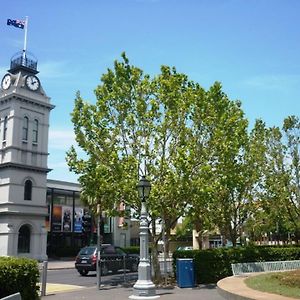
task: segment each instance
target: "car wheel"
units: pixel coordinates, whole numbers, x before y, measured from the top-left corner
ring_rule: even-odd
[[[101,267],[101,273],[103,276],[107,275],[109,271],[107,265],[105,264],[104,263]]]
[[[138,263],[137,262],[133,262],[131,266],[131,271],[133,272],[137,272],[138,270]]]
[[[79,272],[81,276],[86,276],[87,275],[89,271],[85,270],[79,270],[81,271],[77,271]]]

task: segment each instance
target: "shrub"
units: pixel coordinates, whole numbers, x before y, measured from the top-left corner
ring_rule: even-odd
[[[194,261],[194,265],[197,283],[215,283],[221,279],[232,275],[231,264],[234,263],[253,262],[270,261],[296,260],[300,260],[300,248],[298,247],[265,246],[253,246],[249,247],[227,248],[221,248],[204,250],[176,251],[173,254],[173,259],[174,271],[176,268],[176,258],[192,258]]]
[[[140,247],[138,246],[133,246],[129,247],[123,248],[124,251],[129,254],[140,254]]]
[[[38,285],[39,279],[39,275],[38,264],[36,260],[26,258],[6,257],[0,257],[0,298],[19,292],[20,292],[23,300],[31,300],[38,299],[38,293],[39,289]]]

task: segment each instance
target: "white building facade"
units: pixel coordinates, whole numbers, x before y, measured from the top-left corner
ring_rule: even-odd
[[[87,242],[87,236],[82,229],[82,216],[86,208],[80,203],[80,184],[51,180],[47,180],[48,166],[48,152],[49,115],[54,106],[50,103],[50,99],[46,94],[37,75],[37,60],[28,54],[20,53],[12,58],[9,71],[2,78],[0,90],[0,256],[19,256],[33,258],[41,261],[47,259],[47,250],[68,247],[78,248],[84,246]],[[117,218],[104,218],[102,229],[103,242],[111,243],[116,245],[125,247],[130,246],[130,221]],[[90,242],[97,234],[92,231],[89,236]]]
[[[50,104],[50,99],[45,93],[37,76],[37,63],[35,59],[21,54],[12,58],[10,69],[4,76],[1,83],[0,98],[0,224],[0,255],[23,256],[43,260],[47,258],[46,251],[46,244],[47,234],[45,226],[45,218],[48,213],[46,202],[47,174],[49,170],[47,166],[48,148],[49,114],[54,106]]]

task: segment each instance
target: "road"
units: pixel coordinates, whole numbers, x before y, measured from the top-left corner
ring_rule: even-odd
[[[47,276],[47,283],[56,283],[74,285],[78,285],[86,287],[91,287],[96,286],[97,283],[96,272],[91,272],[86,276],[82,276],[77,272],[75,268],[73,269],[49,270],[48,269]],[[137,273],[126,273],[124,279],[124,274],[123,272],[116,274],[110,274],[106,276],[101,276],[101,284],[113,286],[124,283],[135,282],[137,279]]]

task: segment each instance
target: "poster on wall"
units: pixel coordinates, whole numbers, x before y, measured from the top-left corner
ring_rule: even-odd
[[[62,207],[60,206],[55,205],[53,206],[52,221],[52,231],[61,231],[62,227]]]
[[[74,232],[78,232],[81,233],[82,231],[82,220],[83,212],[83,208],[81,208],[77,207],[76,209],[75,207],[75,211],[74,228]]]
[[[72,230],[72,208],[67,206],[62,206],[62,217],[63,231],[66,232],[71,232]]]

